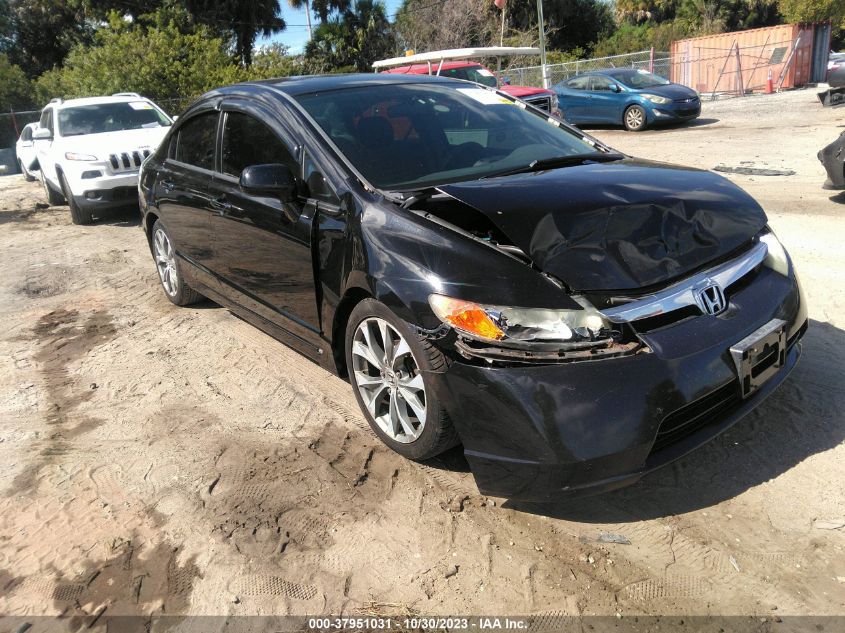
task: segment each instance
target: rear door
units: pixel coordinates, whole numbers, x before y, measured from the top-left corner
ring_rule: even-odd
[[[214,176],[215,155],[220,112],[210,108],[190,115],[187,119],[179,120],[177,129],[171,137],[168,155],[155,181],[155,196],[162,219],[170,234],[178,255],[192,264],[200,271],[208,272],[212,254],[211,215],[214,211],[211,205],[211,187]]]
[[[567,121],[571,123],[588,122],[589,120],[588,114],[591,97],[589,90],[590,76],[578,76],[563,82],[557,90],[559,101],[559,107]]]
[[[302,174],[297,158],[300,153],[299,142],[274,114],[249,102],[231,101],[223,104],[219,170],[213,186],[214,271],[221,277],[235,301],[259,315],[277,324],[304,342],[313,339],[313,334],[320,331],[312,251],[312,227],[317,208],[313,202],[302,197],[286,204],[275,198],[245,193],[239,186],[239,178],[244,168],[253,165],[276,163],[284,164],[296,175]]]

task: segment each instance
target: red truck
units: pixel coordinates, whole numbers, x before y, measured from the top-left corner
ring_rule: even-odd
[[[539,54],[538,48],[488,47],[484,48],[446,50],[400,57],[377,61],[373,65],[376,70],[388,73],[429,74],[470,81],[498,89],[552,114],[559,114],[556,94],[552,90],[526,86],[516,86],[505,83],[500,85],[496,75],[478,62],[470,61],[471,57],[496,57],[532,54]]]

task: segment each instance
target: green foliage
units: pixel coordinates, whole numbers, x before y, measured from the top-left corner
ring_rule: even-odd
[[[315,29],[312,38],[305,47],[305,61],[309,71],[317,73],[336,72],[346,68],[364,72],[372,72],[372,61],[397,53],[392,27],[387,18],[384,5],[380,2],[372,0],[359,0],[338,17],[321,24]]]
[[[301,59],[290,55],[287,47],[280,44],[275,44],[255,52],[251,66],[243,71],[243,80],[260,80],[304,74],[304,67]]]
[[[7,112],[11,109],[21,109],[29,107],[32,102],[31,86],[23,70],[18,66],[10,63],[6,54],[0,54],[0,112]]]
[[[842,25],[845,20],[845,1],[841,0],[777,0],[778,7],[785,21],[789,23],[817,22],[830,20],[835,25]]]
[[[210,35],[204,27],[197,27],[193,33],[184,33],[172,18],[164,24],[142,24],[125,22],[115,13],[111,13],[108,26],[98,29],[93,45],[78,45],[70,51],[63,67],[48,71],[35,82],[35,91],[40,103],[56,96],[68,98],[126,91],[138,92],[154,99],[164,99],[176,96],[197,95],[213,87],[238,81],[242,78],[243,70],[232,62],[225,42]]]
[[[597,42],[593,52],[595,56],[607,56],[647,50],[653,47],[656,51],[669,51],[672,41],[688,37],[693,33],[691,27],[683,22],[677,20],[661,23],[648,22],[639,24],[622,23],[612,35]]]

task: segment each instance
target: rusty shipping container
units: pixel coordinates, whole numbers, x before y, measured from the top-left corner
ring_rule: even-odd
[[[723,92],[739,94],[751,91],[761,91],[765,89],[770,70],[775,89],[800,87],[812,82],[814,67],[819,65],[819,54],[814,64],[814,50],[829,46],[829,25],[812,25],[786,24],[769,27],[679,40],[672,43],[670,79],[702,92]],[[823,64],[827,63],[827,47],[823,53]]]

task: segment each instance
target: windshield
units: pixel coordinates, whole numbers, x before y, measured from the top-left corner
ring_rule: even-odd
[[[671,82],[657,75],[641,70],[632,70],[628,71],[614,73],[613,78],[627,87],[635,89],[648,88],[660,86],[669,85]]]
[[[493,73],[480,65],[449,69],[442,69],[439,74],[443,77],[467,80],[494,88],[498,87],[498,83],[497,79]]]
[[[378,188],[398,191],[479,178],[526,166],[536,160],[595,153],[598,148],[574,132],[541,115],[525,110],[523,106],[487,89],[449,82],[445,84],[400,84],[356,87],[296,96],[298,101],[366,179]]]
[[[133,101],[131,102],[107,103],[65,108],[59,111],[58,118],[59,132],[61,136],[74,136],[146,128],[168,127],[171,123],[167,116],[156,108],[151,103],[144,101]]]

